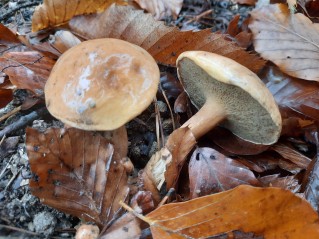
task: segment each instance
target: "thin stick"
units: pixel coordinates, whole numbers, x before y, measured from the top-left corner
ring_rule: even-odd
[[[132,213],[137,217],[143,221],[146,222],[150,225],[154,222],[153,221],[139,213],[134,210],[122,201],[120,201],[119,204],[126,210]]]
[[[40,109],[39,109],[30,113],[30,114],[23,116],[17,121],[7,126],[2,130],[0,132],[0,138],[4,137],[4,136],[13,132],[27,126],[29,124],[35,120],[48,113],[47,109],[46,108],[42,108]]]
[[[13,110],[7,113],[1,117],[0,118],[0,122],[1,122],[6,119],[15,114],[21,110],[21,106],[14,108]]]
[[[168,192],[167,192],[165,196],[158,205],[157,208],[165,204],[170,197],[171,197],[174,192],[175,194],[175,190],[174,188],[170,188]]]
[[[164,98],[169,109],[172,121],[173,129],[174,130],[176,129],[174,117],[173,112],[170,105],[167,97],[165,92],[160,85],[160,88],[162,92],[162,94]]]
[[[11,226],[7,226],[7,225],[0,224],[0,228],[5,228],[11,230],[17,231],[28,234],[36,236],[41,236],[41,234],[36,233],[29,231],[28,231],[24,229]]]
[[[212,11],[213,10],[208,10],[196,16],[192,19],[191,19],[184,23],[187,24],[188,24],[195,21],[199,21],[198,20],[206,15],[210,14]]]

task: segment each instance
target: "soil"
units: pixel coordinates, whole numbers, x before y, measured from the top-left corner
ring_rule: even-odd
[[[28,182],[31,176],[25,144],[25,129],[20,129],[9,135],[7,135],[6,139],[0,142],[0,238],[73,238],[75,230],[74,227],[79,223],[79,219],[70,216],[42,204],[39,200],[30,193]],[[185,0],[181,14],[177,20],[167,19],[166,22],[169,25],[176,25],[181,28],[186,29],[200,29],[211,27],[213,31],[225,31],[230,21],[236,14],[240,14],[243,20],[247,15],[251,8],[239,5],[226,0],[207,1],[203,0]],[[150,157],[157,150],[154,107],[153,105],[134,121],[127,125],[130,144],[129,155],[136,168],[143,168]],[[0,0],[0,21],[7,26],[14,27],[18,31],[21,29],[30,29],[32,12],[37,5],[43,1],[40,0]],[[170,118],[164,98],[159,98],[158,103],[162,119],[164,132],[167,136],[172,130],[172,122]],[[26,92],[22,90],[17,90],[14,99],[7,107],[0,109],[0,117],[4,115],[21,104],[26,96]],[[52,126],[61,126],[61,123],[50,117],[42,117],[32,122],[32,127],[42,130]],[[30,109],[32,110],[20,112],[0,123],[0,130],[16,121],[21,117],[29,113],[35,109]],[[196,21],[195,17],[208,10],[213,10]],[[175,98],[173,95],[171,104]],[[164,83],[161,87],[165,88]]]

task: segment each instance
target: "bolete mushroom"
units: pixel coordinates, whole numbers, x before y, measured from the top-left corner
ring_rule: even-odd
[[[95,130],[104,131],[117,129],[144,111],[152,101],[157,91],[160,76],[157,64],[150,54],[140,47],[125,41],[115,39],[105,38],[85,41],[73,47],[65,52],[58,60],[53,68],[45,87],[45,98],[47,107],[50,113],[58,119],[70,126],[86,130]]]
[[[196,138],[198,138],[202,136],[218,124],[228,129],[241,138],[256,144],[262,144],[267,145],[275,143],[278,139],[280,135],[282,125],[281,116],[277,105],[272,95],[267,88],[258,77],[258,76],[245,67],[234,61],[228,58],[212,53],[200,51],[189,51],[183,53],[178,57],[177,62],[178,75],[181,82],[191,101],[199,110],[198,112],[182,125],[182,127],[189,127]]]

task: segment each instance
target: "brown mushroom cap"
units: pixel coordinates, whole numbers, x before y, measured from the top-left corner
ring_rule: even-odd
[[[54,116],[70,126],[87,130],[112,130],[118,128],[144,111],[152,101],[157,91],[160,76],[157,64],[150,54],[140,47],[122,40],[106,38],[85,41],[65,52],[56,63],[45,86],[45,97],[48,110]]]
[[[186,123],[186,126],[194,124],[194,128],[199,127],[208,122],[212,127],[217,123],[230,130],[236,135],[245,140],[258,144],[264,144],[268,145],[277,141],[280,135],[282,122],[280,113],[277,105],[272,95],[267,88],[255,74],[245,67],[230,59],[213,53],[198,51],[183,52],[178,58],[177,62],[179,79],[194,105],[199,109],[203,107],[203,112],[198,112],[200,116],[190,121],[193,123]],[[203,135],[202,129],[198,136]],[[208,119],[200,119],[204,117]]]

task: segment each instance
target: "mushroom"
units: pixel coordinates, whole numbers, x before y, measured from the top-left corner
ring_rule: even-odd
[[[247,141],[257,144],[269,145],[275,143],[278,139],[280,135],[282,125],[281,116],[277,105],[272,95],[267,88],[258,77],[258,76],[245,67],[234,61],[228,58],[212,53],[200,51],[189,51],[181,54],[177,60],[177,64],[178,76],[183,86],[191,101],[199,110],[198,112],[182,125],[182,127],[189,127],[193,134],[198,139],[218,124],[226,128],[239,137]]]
[[[86,130],[97,130],[101,131],[114,130],[120,127],[144,111],[152,101],[157,91],[160,76],[158,67],[156,62],[148,52],[136,45],[117,39],[105,38],[85,41],[73,47],[65,52],[58,60],[53,68],[45,87],[45,97],[46,105],[50,113],[58,119],[70,126]]]

